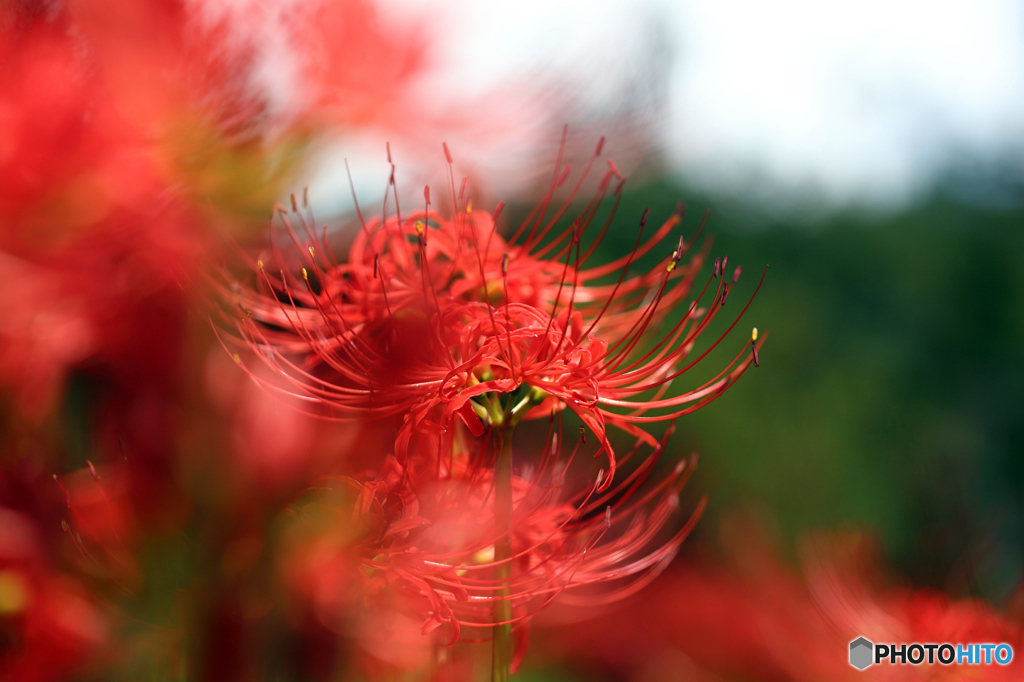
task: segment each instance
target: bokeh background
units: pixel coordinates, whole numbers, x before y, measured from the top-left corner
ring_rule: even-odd
[[[49,562],[117,602],[127,642],[112,673],[101,665],[69,678],[56,671],[32,679],[334,679],[292,674],[291,657],[314,659],[323,629],[288,629],[274,602],[274,543],[282,510],[308,475],[322,473],[366,436],[309,421],[248,387],[209,329],[209,292],[182,294],[229,252],[179,229],[183,222],[249,248],[262,242],[269,207],[308,186],[312,206],[342,244],[355,227],[350,179],[363,208],[380,206],[392,171],[404,202],[419,201],[424,182],[443,187],[445,141],[478,206],[507,201],[510,222],[528,212],[551,178],[564,124],[568,159],[587,159],[599,137],[628,180],[613,229],[594,257],[608,260],[629,250],[640,215],[648,208],[658,223],[685,201],[687,234],[707,208],[713,252],[743,266],[736,312],[766,265],[769,271],[732,344],[711,354],[706,365],[720,367],[754,325],[769,336],[758,367],[712,405],[680,420],[664,467],[696,451],[701,464],[684,492],[684,509],[707,495],[708,509],[672,567],[647,590],[615,609],[538,618],[522,680],[833,680],[848,672],[844,640],[814,637],[850,604],[826,609],[815,561],[824,545],[834,565],[861,565],[885,596],[932,595],[952,610],[912,610],[917,623],[972,627],[982,622],[1024,623],[1024,222],[1024,4],[1017,2],[646,0],[641,2],[413,0],[338,3],[356,9],[311,27],[294,19],[297,1],[151,2],[162,22],[166,7],[192,7],[242,55],[222,69],[232,85],[244,70],[245,96],[205,99],[173,39],[147,41],[148,8],[133,19],[118,0],[67,3],[67,7],[110,8],[110,16],[73,13],[74,35],[111,49],[88,54],[104,87],[92,90],[129,123],[125,158],[152,160],[155,196],[142,181],[109,192],[134,210],[112,233],[88,211],[63,234],[65,188],[39,202],[55,233],[23,240],[18,189],[4,198],[0,316],[3,369],[0,505],[36,521]],[[95,460],[125,518],[105,519],[117,541],[112,561],[81,561],[60,528],[66,491],[51,484],[54,472],[81,489]],[[28,79],[0,79],[0,126],[9,112],[54,110]],[[105,141],[51,156],[90,179]],[[775,637],[822,660],[804,665],[764,657]],[[151,221],[151,198],[172,195],[184,208],[166,223]],[[90,325],[113,332],[87,348],[63,342]],[[0,136],[0,170],[17,179],[15,148]],[[25,2],[33,17],[62,16],[64,2]],[[22,605],[0,580],[0,616]],[[55,370],[22,378],[51,349]],[[24,410],[19,392],[31,383],[35,403]],[[92,631],[74,649],[100,648]],[[107,298],[125,307],[92,314]],[[79,228],[94,251],[76,250]],[[111,162],[120,180],[135,173]],[[137,591],[123,600],[121,581]]]

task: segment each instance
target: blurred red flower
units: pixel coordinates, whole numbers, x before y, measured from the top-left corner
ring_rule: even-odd
[[[32,520],[14,511],[0,508],[0,679],[22,682],[42,682],[62,680],[84,671],[103,655],[107,634],[105,618],[86,592],[73,580],[50,569]]]
[[[547,656],[605,666],[632,681],[669,679],[816,682],[827,680],[1019,680],[1023,664],[1015,658],[1010,665],[874,665],[861,672],[848,663],[849,642],[862,636],[876,643],[1009,643],[1016,653],[1024,643],[1024,625],[978,599],[954,599],[935,591],[884,585],[870,544],[864,536],[840,535],[807,541],[803,575],[790,569],[779,560],[759,532],[732,524],[731,561],[726,566],[701,562],[680,563],[667,570],[646,592],[606,613],[561,614],[560,626],[543,629]],[[638,623],[638,628],[610,637],[609,621]],[[581,619],[568,627],[569,618]]]

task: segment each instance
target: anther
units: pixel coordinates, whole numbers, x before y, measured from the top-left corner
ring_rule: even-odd
[[[752,330],[751,338],[752,342],[756,341],[758,337],[758,330],[755,326]]]
[[[466,212],[467,214],[471,214],[473,209],[472,208],[472,202],[471,198],[467,200],[466,208]]]
[[[721,258],[716,258],[714,266],[713,274],[713,278],[717,278],[721,271]]]
[[[586,442],[585,432],[585,428],[582,426],[580,426],[580,435],[582,443],[585,444]]]
[[[376,279],[378,278],[379,267],[379,263],[380,259],[379,254],[374,256],[373,274],[373,278]]]
[[[416,220],[414,225],[416,231],[418,235],[424,235],[424,225],[422,221]]]
[[[424,197],[427,205],[431,204],[430,203],[430,190],[429,185],[425,185],[424,188]]]
[[[615,177],[622,179],[622,175],[616,165],[613,161],[609,159],[608,164],[610,169]]]
[[[298,209],[296,197],[294,193],[293,192],[290,196],[291,204],[293,213],[298,211]]]
[[[302,272],[303,279],[307,281],[308,283],[308,274],[306,269],[302,268],[301,272]]]
[[[388,140],[386,143],[386,148],[387,160],[390,165],[392,161],[392,160],[390,148],[390,143]]]
[[[724,256],[723,255],[721,266],[721,273],[723,276],[726,271],[728,259],[728,255]]]
[[[599,470],[596,478],[595,487],[600,488],[602,482],[605,474],[605,470],[603,468]]]
[[[446,159],[449,164],[453,164],[453,160],[446,142],[443,142],[442,144]]]
[[[605,141],[605,137],[601,136],[597,145],[595,152],[595,156],[600,156],[602,152]]]
[[[509,257],[509,253],[504,253],[502,259],[502,263],[501,268],[503,277],[507,275],[508,271]]]
[[[612,510],[610,505],[606,507],[605,518],[605,525],[606,529],[610,529],[611,525]]]
[[[504,202],[499,202],[494,211],[492,215],[492,221],[497,224],[498,219],[502,212],[504,207]]]
[[[311,257],[311,258],[315,258],[315,252],[314,248],[311,244],[308,248],[308,251]]]
[[[730,288],[728,284],[724,284],[722,288],[722,293],[721,298],[720,305],[724,306],[726,301],[727,296]]]
[[[262,260],[261,259],[257,261],[258,270],[259,269],[262,273],[264,270],[264,265]]]
[[[734,285],[738,280],[740,276],[742,271],[742,267],[741,266],[737,266],[737,267],[734,271],[732,281]]]
[[[303,190],[303,207],[309,207],[309,189],[307,185]]]

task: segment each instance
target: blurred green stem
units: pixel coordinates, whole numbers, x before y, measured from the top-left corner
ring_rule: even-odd
[[[495,447],[496,453],[494,479],[495,525],[496,539],[494,547],[495,581],[505,586],[495,591],[493,618],[496,624],[493,629],[492,682],[508,682],[511,674],[512,650],[511,625],[512,612],[508,582],[511,577],[511,565],[512,545],[511,520],[513,508],[512,489],[512,470],[511,425],[495,430]]]

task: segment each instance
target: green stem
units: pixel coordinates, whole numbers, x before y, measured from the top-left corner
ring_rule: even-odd
[[[492,682],[506,682],[510,679],[513,648],[511,631],[512,607],[509,584],[511,577],[513,496],[512,491],[513,468],[512,435],[514,428],[531,408],[543,402],[547,395],[542,391],[524,385],[520,390],[510,396],[504,408],[500,408],[500,400],[496,399],[490,404],[492,416],[491,422],[494,436],[495,462],[494,468],[495,530],[496,536],[494,556],[495,565],[495,580],[505,585],[495,591],[493,618],[495,623],[502,623],[493,627]]]
[[[497,624],[493,628],[492,682],[506,682],[510,679],[513,647],[511,633],[512,607],[508,582],[511,577],[512,538],[511,521],[513,508],[512,489],[512,467],[511,426],[495,430],[495,441],[496,455],[494,476],[495,490],[495,530],[497,537],[495,544],[494,561],[499,563],[495,567],[495,579],[506,584],[494,592],[498,600],[494,602],[493,618]]]

